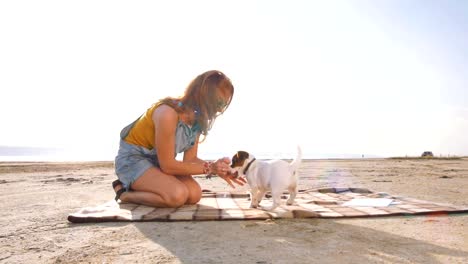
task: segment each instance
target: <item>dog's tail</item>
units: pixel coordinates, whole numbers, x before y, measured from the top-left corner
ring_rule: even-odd
[[[302,151],[300,146],[298,144],[297,149],[297,155],[295,159],[290,163],[291,172],[297,176],[298,176],[298,170],[301,164],[302,158]]]

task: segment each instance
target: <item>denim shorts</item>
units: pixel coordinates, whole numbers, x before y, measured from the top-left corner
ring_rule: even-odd
[[[118,153],[115,159],[115,171],[117,176],[122,183],[124,188],[128,191],[133,183],[141,176],[151,167],[159,167],[159,163],[157,157],[155,149],[151,150],[145,148],[137,145],[130,144],[121,139],[119,148]]]

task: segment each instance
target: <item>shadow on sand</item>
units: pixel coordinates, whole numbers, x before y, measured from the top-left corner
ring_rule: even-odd
[[[327,219],[296,219],[292,220],[259,221],[185,222],[145,222],[135,223],[136,228],[145,236],[168,250],[183,263],[371,263],[440,263],[439,255],[446,259],[458,261],[468,259],[468,252],[444,247],[423,241],[369,228]]]

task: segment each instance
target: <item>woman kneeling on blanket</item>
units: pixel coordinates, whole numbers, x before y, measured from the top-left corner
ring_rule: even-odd
[[[187,204],[196,204],[201,198],[202,193],[199,184],[191,176],[199,174],[218,175],[234,187],[233,182],[242,186],[246,180],[235,178],[229,171],[230,158],[221,158],[214,162],[207,162],[197,157],[198,144],[200,135],[206,137],[216,118],[226,110],[232,100],[234,89],[230,79],[218,71],[207,71],[194,79],[188,86],[183,96],[177,98],[167,97],[154,104],[134,122],[123,128],[120,135],[121,139],[118,154],[115,159],[115,169],[118,179],[112,183],[116,195],[115,199],[123,201],[157,207],[170,207],[175,208]],[[177,153],[184,153],[182,162],[176,159]]]

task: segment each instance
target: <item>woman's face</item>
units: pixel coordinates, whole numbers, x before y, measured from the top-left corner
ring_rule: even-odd
[[[227,89],[218,89],[217,94],[217,108],[218,112],[221,112],[226,106],[230,100],[232,96],[231,92]]]

